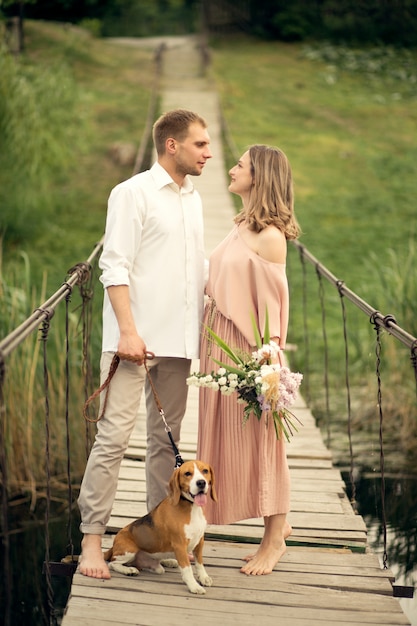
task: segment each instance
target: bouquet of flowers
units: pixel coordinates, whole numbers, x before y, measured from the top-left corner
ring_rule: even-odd
[[[268,314],[266,316],[264,339],[262,340],[253,318],[252,318],[257,348],[252,354],[241,354],[229,346],[215,333],[210,328],[206,329],[212,339],[232,361],[235,365],[230,365],[217,360],[213,359],[219,366],[218,372],[213,371],[209,374],[198,372],[192,374],[187,380],[187,384],[199,387],[206,387],[226,395],[230,395],[236,392],[238,396],[238,402],[245,403],[244,416],[244,424],[252,413],[260,420],[263,412],[268,416],[272,414],[277,440],[283,433],[288,442],[296,427],[295,422],[299,422],[298,418],[290,412],[289,408],[294,402],[303,377],[301,373],[293,373],[287,368],[271,361],[277,357],[280,348],[274,341],[270,340]]]

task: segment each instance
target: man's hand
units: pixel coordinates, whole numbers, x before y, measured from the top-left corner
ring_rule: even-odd
[[[130,334],[121,334],[118,346],[118,353],[121,359],[126,359],[135,363],[138,365],[143,365],[146,351],[146,345],[140,336],[136,333],[132,333]]]

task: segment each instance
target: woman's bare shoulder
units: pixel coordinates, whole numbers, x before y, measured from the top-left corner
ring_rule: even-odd
[[[283,232],[271,224],[261,231],[258,236],[258,254],[263,258],[274,263],[286,263],[287,245],[285,236]]]

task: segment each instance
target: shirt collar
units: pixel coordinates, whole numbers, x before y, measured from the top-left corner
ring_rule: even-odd
[[[156,161],[151,168],[151,173],[154,180],[158,189],[161,189],[165,186],[171,185],[170,186],[174,185],[176,190],[178,190],[178,185],[174,182],[172,178],[164,168]],[[181,190],[182,193],[189,193],[194,190],[194,186],[189,176],[187,175],[184,180]]]

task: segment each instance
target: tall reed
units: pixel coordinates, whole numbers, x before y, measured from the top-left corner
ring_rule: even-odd
[[[79,322],[80,308],[79,295],[75,292],[69,306],[68,325],[68,367],[67,363],[66,302],[59,304],[49,324],[49,330],[41,328],[24,340],[7,358],[4,385],[6,432],[6,452],[7,458],[10,496],[20,493],[30,494],[32,508],[45,488],[47,480],[51,480],[54,486],[66,485],[69,462],[73,482],[77,482],[82,475],[86,459],[86,436],[90,430],[83,419],[82,410],[85,398],[84,385],[84,371],[82,359],[83,342]],[[19,325],[25,317],[45,300],[46,277],[40,293],[30,287],[30,269],[26,258],[22,272],[27,277],[22,285],[22,276],[14,276],[15,283],[0,274],[0,327],[8,332]],[[69,389],[69,398],[67,406],[67,384]]]

